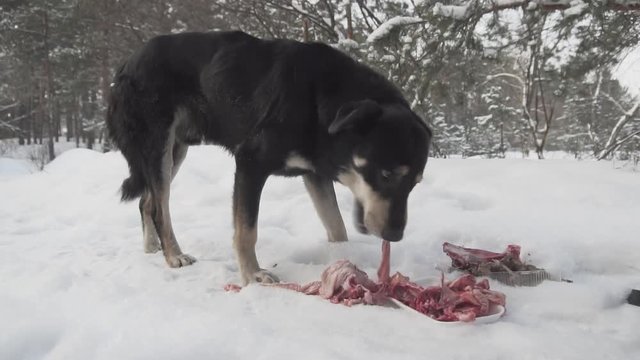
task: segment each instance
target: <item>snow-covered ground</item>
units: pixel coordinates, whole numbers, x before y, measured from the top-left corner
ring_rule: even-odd
[[[127,174],[126,163],[119,153],[102,153],[81,149],[68,150],[38,173],[22,160],[0,159],[0,359],[418,359],[640,359],[640,309],[623,301],[631,288],[640,288],[640,173],[615,169],[607,162],[556,160],[429,160],[424,181],[413,191],[409,205],[409,222],[404,241],[392,246],[392,269],[416,278],[438,277],[434,265],[448,262],[440,247],[443,241],[500,251],[509,243],[521,244],[530,262],[572,279],[575,283],[546,282],[534,288],[511,288],[492,282],[492,287],[507,294],[507,314],[497,323],[482,325],[465,324],[445,325],[398,309],[370,306],[346,307],[285,290],[252,285],[237,293],[225,293],[223,284],[240,281],[232,250],[231,194],[234,161],[214,146],[192,147],[172,189],[172,213],[176,232],[182,249],[200,259],[193,267],[168,269],[161,254],[143,254],[137,203],[119,203],[118,187]],[[329,245],[300,179],[271,178],[264,191],[259,224],[258,254],[262,264],[287,281],[305,282],[318,279],[323,269],[338,258],[348,258],[373,275],[380,259],[380,241],[349,229],[351,242]],[[351,195],[337,184],[338,199],[346,220],[350,223]]]

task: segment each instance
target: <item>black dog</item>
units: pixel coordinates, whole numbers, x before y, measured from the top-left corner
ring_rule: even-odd
[[[118,71],[113,84],[107,119],[110,136],[128,161],[131,176],[122,183],[122,200],[130,200],[141,196],[140,204],[146,252],[155,252],[161,248],[170,267],[186,266],[194,262],[194,258],[182,252],[175,238],[169,212],[169,186],[186,154],[188,146],[205,141],[223,146],[235,156],[236,168],[233,198],[234,245],[243,281],[274,282],[278,278],[259,267],[255,252],[257,219],[261,192],[267,177],[273,174],[288,176],[301,175],[331,242],[347,240],[346,230],[338,209],[333,184],[336,180],[349,187],[355,197],[355,223],[359,231],[367,232],[391,241],[399,241],[403,236],[407,213],[407,198],[414,185],[421,180],[427,158],[431,132],[420,118],[412,111],[398,89],[380,75],[328,45],[281,40],[261,40],[241,32],[218,32],[214,33],[187,33],[153,38],[128,60]]]

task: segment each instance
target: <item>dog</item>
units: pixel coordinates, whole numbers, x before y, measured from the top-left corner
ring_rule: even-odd
[[[188,33],[156,36],[146,43],[119,68],[111,87],[106,123],[110,138],[127,160],[130,174],[121,187],[123,201],[139,198],[145,252],[162,251],[170,268],[194,264],[195,258],[182,252],[173,231],[169,209],[170,183],[177,173],[190,145],[209,143],[220,145],[234,155],[236,166],[233,193],[234,248],[243,283],[258,282],[270,283],[279,281],[276,276],[260,267],[255,251],[260,195],[269,175],[301,176],[330,241],[347,241],[347,233],[338,208],[333,183],[337,181],[348,187],[355,197],[354,215],[356,230],[392,241],[401,241],[407,219],[407,201],[409,193],[422,178],[427,159],[432,133],[423,120],[412,111],[400,91],[381,75],[336,49],[322,43],[304,43],[288,40],[262,40],[239,31],[228,32]]]

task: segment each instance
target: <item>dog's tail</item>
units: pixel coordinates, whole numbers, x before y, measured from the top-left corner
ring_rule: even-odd
[[[135,84],[132,79],[123,74],[124,64],[118,71],[114,81],[111,85],[111,90],[109,96],[109,102],[107,112],[106,123],[109,136],[113,144],[122,152],[128,163],[130,173],[130,177],[123,181],[121,188],[121,201],[127,201],[134,200],[142,195],[148,188],[148,184],[144,173],[145,161],[136,142],[133,137],[140,132],[141,121],[137,121],[135,111]]]
[[[130,201],[140,197],[145,191],[147,187],[143,177],[138,174],[132,172],[129,178],[124,180],[121,186],[121,201]]]

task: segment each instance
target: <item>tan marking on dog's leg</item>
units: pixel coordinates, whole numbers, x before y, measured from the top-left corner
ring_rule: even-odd
[[[154,220],[165,259],[170,267],[179,267],[189,265],[195,262],[195,258],[187,254],[183,254],[177,241],[173,230],[172,225],[169,207],[170,187],[171,179],[175,174],[186,154],[186,149],[184,154],[179,154],[176,159],[180,161],[174,163],[175,125],[171,128],[162,162],[162,171],[160,180],[156,187],[152,189],[152,198],[154,209]]]
[[[255,251],[255,246],[257,242],[257,229],[254,225],[253,227],[246,225],[243,212],[238,212],[235,216],[234,222],[235,228],[233,243],[242,279],[243,284],[246,285],[252,282],[267,283],[275,283],[280,281],[277,277],[269,272],[260,268]]]
[[[143,235],[143,244],[145,253],[155,253],[161,250],[161,247],[156,229],[151,214],[152,205],[151,200],[151,194],[147,191],[145,191],[140,200],[140,210],[142,219]]]
[[[269,272],[261,269],[257,260],[255,248],[258,234],[257,227],[261,192],[268,175],[256,172],[256,165],[251,161],[246,161],[248,155],[242,154],[236,154],[236,172],[234,180],[233,206],[234,230],[233,244],[243,284],[247,284],[251,282],[273,283],[278,282],[278,278]]]
[[[161,218],[160,225],[159,227],[156,218],[156,229],[158,233],[164,256],[167,262],[170,267],[180,267],[189,265],[195,262],[195,258],[187,254],[183,254],[177,241],[173,230],[169,208],[169,187],[165,186],[164,191],[162,191],[158,194],[159,198],[156,204],[159,208],[155,211],[160,213],[155,215]]]
[[[257,242],[257,230],[255,227],[251,228],[245,225],[243,222],[236,219],[235,222],[235,228],[233,242],[234,249],[236,253],[238,263],[243,282],[245,285],[252,281],[251,276],[260,269],[255,251],[255,245]]]
[[[145,253],[155,253],[161,250],[161,247],[157,231],[151,215],[152,205],[150,191],[145,191],[140,200],[140,210],[142,219],[143,233],[143,244]],[[180,166],[187,155],[188,145],[175,144],[172,152],[173,159],[171,179],[175,178]]]
[[[303,180],[306,188],[311,198],[315,208],[327,232],[329,242],[340,242],[348,240],[345,226],[339,210],[332,181],[327,179],[324,179],[314,174],[308,174],[303,176]]]

